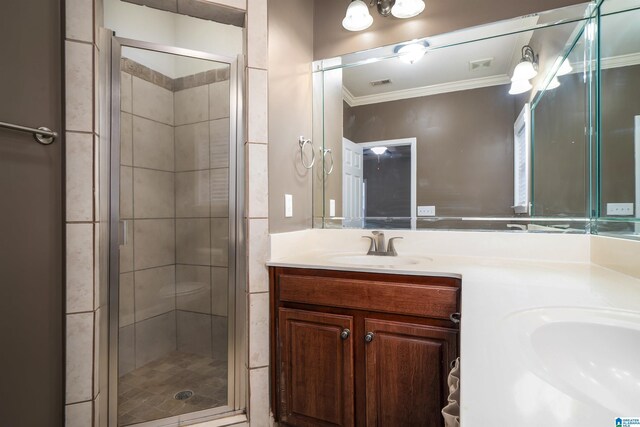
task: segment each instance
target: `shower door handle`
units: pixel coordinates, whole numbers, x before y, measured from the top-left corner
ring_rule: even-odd
[[[126,246],[128,242],[127,235],[128,235],[127,230],[128,232],[128,221],[124,220],[120,220],[122,221],[119,221],[119,228],[118,235],[119,245],[124,246]]]

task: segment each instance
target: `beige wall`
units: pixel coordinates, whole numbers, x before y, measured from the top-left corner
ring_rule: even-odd
[[[444,0],[431,0],[426,2],[426,10],[416,18],[404,20],[382,17],[372,10],[371,13],[374,19],[373,25],[367,30],[360,32],[351,32],[344,29],[341,24],[348,2],[344,0],[314,0],[314,59],[322,59],[427,36],[441,34],[464,28],[511,18],[583,2],[574,0],[550,0],[528,1],[498,0],[456,1]]]
[[[298,142],[299,136],[312,137],[312,82],[311,69],[313,34],[313,6],[311,0],[269,0],[269,131],[270,135],[269,154],[269,223],[271,233],[311,228],[311,215],[312,195],[311,176],[313,172],[304,168],[301,163]],[[284,194],[293,194],[293,218],[284,218]],[[315,141],[315,147],[319,147],[321,143],[321,139]]]
[[[522,106],[522,100],[508,94],[509,85],[503,85],[354,107],[345,109],[344,124],[345,137],[359,143],[372,141],[416,137],[417,141],[417,205],[435,205],[437,216],[474,216],[513,215],[513,124]]]

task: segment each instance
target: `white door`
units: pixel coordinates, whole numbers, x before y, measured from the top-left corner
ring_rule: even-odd
[[[343,227],[362,227],[364,218],[363,203],[363,147],[343,137],[343,147],[342,151],[343,165],[343,194]]]

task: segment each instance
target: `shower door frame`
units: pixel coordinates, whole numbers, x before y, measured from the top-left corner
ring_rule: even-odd
[[[229,213],[228,312],[227,405],[142,423],[136,426],[152,426],[159,423],[164,426],[179,426],[216,419],[243,413],[246,407],[246,387],[245,356],[247,345],[246,326],[243,321],[247,312],[246,299],[242,297],[246,288],[244,196],[244,103],[244,56],[231,57],[119,37],[112,33],[110,40],[111,59],[110,74],[106,83],[111,87],[106,91],[111,93],[110,118],[111,127],[109,177],[109,327],[109,352],[108,427],[118,427],[118,379],[119,291],[119,248],[122,237],[120,222],[120,70],[120,62],[122,55],[122,47],[127,47],[221,63],[229,66],[229,100],[230,104],[229,125]]]

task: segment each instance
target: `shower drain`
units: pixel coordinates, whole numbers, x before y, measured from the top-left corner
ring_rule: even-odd
[[[192,397],[194,393],[193,391],[189,390],[178,391],[174,396],[174,399],[182,401],[182,400],[186,400]]]

